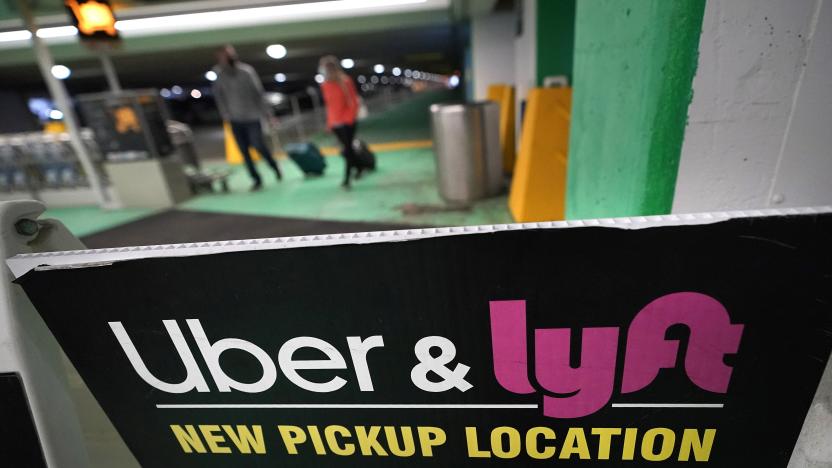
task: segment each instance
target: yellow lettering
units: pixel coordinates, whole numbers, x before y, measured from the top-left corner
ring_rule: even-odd
[[[675,434],[671,429],[665,428],[654,428],[645,432],[642,441],[641,450],[641,454],[644,459],[650,461],[663,461],[670,457],[673,451],[675,440]],[[662,436],[662,445],[659,453],[654,453],[655,438],[660,435]]]
[[[318,429],[317,426],[307,426],[307,431],[312,442],[314,448],[317,455],[325,455],[326,453],[323,442]]]
[[[198,453],[206,453],[206,450],[202,442],[193,425],[186,425],[184,430],[180,425],[170,425],[171,429],[182,449],[186,453],[193,453],[194,449]]]
[[[554,440],[556,437],[555,432],[551,429],[547,427],[533,427],[527,432],[525,437],[526,441],[526,448],[529,456],[535,459],[545,459],[554,457],[556,451],[555,447],[551,446],[544,447],[542,451],[538,448],[538,439],[541,437],[546,440]]]
[[[337,455],[344,456],[348,456],[355,453],[355,445],[346,443],[342,446],[336,436],[336,434],[346,437],[350,436],[349,430],[345,427],[337,425],[326,426],[324,430],[325,438],[332,452]]]
[[[250,454],[253,448],[255,453],[260,454],[265,453],[265,446],[263,438],[261,426],[257,425],[252,426],[253,435],[248,426],[242,425],[237,425],[235,430],[231,425],[223,425],[222,428],[240,452],[244,454]]]
[[[569,428],[569,429],[565,437],[563,446],[561,449],[559,457],[561,459],[569,459],[574,454],[578,454],[580,459],[590,459],[590,454],[586,438],[582,428],[574,428]]]
[[[401,427],[403,448],[398,439],[395,426],[385,426],[384,428],[388,446],[391,454],[401,457],[408,457],[415,454],[415,443],[411,427],[405,426]]]
[[[199,425],[200,430],[210,451],[213,453],[231,453],[231,448],[220,446],[219,443],[225,442],[225,438],[221,435],[220,435],[214,433],[222,431],[218,425]]]
[[[417,428],[417,433],[419,438],[422,455],[426,457],[433,457],[433,447],[440,446],[446,442],[446,434],[444,430],[437,427],[421,426]]]
[[[371,426],[369,433],[364,426],[356,426],[355,429],[356,435],[362,455],[369,456],[375,454],[379,456],[387,456],[387,453],[377,439],[381,430],[381,426]]]
[[[519,432],[514,428],[505,426],[501,426],[493,429],[491,433],[491,450],[498,458],[515,458],[520,454],[521,448],[521,441]],[[508,450],[504,449],[503,440],[503,435],[508,435]]]
[[[712,447],[715,437],[716,429],[705,429],[704,434],[704,438],[700,439],[698,430],[694,429],[685,429],[681,440],[679,456],[679,461],[688,461],[692,449],[695,461],[700,462],[708,462]]]
[[[627,428],[625,431],[623,447],[622,454],[622,460],[634,460],[635,446],[636,438],[638,429],[636,428]]]
[[[468,448],[468,454],[469,458],[490,458],[491,454],[489,451],[484,451],[479,449],[478,444],[477,427],[466,427],[465,429],[467,446]]]
[[[600,460],[609,460],[611,443],[611,439],[613,435],[621,435],[621,428],[592,428],[591,434],[599,436],[599,441],[597,459]]]
[[[278,429],[280,433],[288,454],[293,455],[297,455],[298,453],[296,446],[305,442],[307,438],[302,428],[297,426],[285,425],[279,425]]]

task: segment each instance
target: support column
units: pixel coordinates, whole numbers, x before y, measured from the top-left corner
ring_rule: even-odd
[[[17,0],[26,27],[31,33],[32,44],[40,70],[51,96],[58,108],[63,114],[64,120],[70,139],[70,144],[75,154],[78,158],[90,184],[91,188],[96,195],[99,205],[103,207],[107,205],[109,200],[86,146],[83,142],[80,133],[80,128],[70,99],[64,84],[53,76],[51,70],[54,65],[54,61],[46,44],[37,34],[37,27],[29,5],[29,0]]]
[[[832,204],[832,134],[829,130],[832,114],[832,2],[821,0],[783,2],[778,0],[708,0],[699,47],[698,72],[693,81],[693,94],[677,178],[673,208],[676,213],[827,205]]]
[[[705,0],[597,0],[590,2],[577,2],[575,44],[573,109],[570,131],[566,215],[568,219],[661,214],[670,213],[688,108],[691,97],[691,85],[697,62],[697,49],[705,4]]]
[[[488,98],[488,86],[496,84],[513,84],[515,79],[514,50],[514,41],[516,26],[516,18],[513,12],[499,12],[473,18],[471,22],[471,77],[474,86],[472,99],[483,100]]]
[[[122,88],[116,71],[109,54],[105,52],[100,52],[100,59],[110,91],[114,93],[118,93],[122,91]]]
[[[537,0],[537,24],[536,73],[538,86],[543,86],[545,77],[565,75],[571,85],[573,65],[575,24],[575,18],[576,0]]]

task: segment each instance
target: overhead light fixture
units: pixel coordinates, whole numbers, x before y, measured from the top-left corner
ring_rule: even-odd
[[[450,2],[446,0],[326,0],[248,8],[241,8],[209,11],[196,13],[187,13],[117,20],[114,27],[120,32],[126,32],[128,36],[135,36],[198,31],[207,31],[223,28],[235,28],[258,25],[327,19],[349,16],[360,16],[363,11],[385,10],[398,13],[428,9],[446,9]],[[38,33],[39,37],[57,38],[74,35],[78,32],[70,30],[70,26],[39,28]],[[0,31],[0,43],[28,41],[32,36],[28,30]],[[415,8],[396,8],[412,6]]]
[[[71,74],[71,70],[67,67],[63,65],[55,65],[51,67],[51,74],[56,78],[60,80],[64,80],[68,78]]]
[[[394,76],[400,76],[402,72],[402,70],[398,67],[394,67],[391,71]]]
[[[250,24],[261,24],[276,21],[286,22],[317,18],[337,12],[375,9],[425,3],[429,0],[331,0],[326,1],[248,8],[221,10],[205,12],[120,20],[116,24],[117,29],[124,32],[146,30],[177,30],[197,28],[203,30],[232,27]]]
[[[78,31],[75,26],[58,26],[56,27],[47,27],[38,29],[36,33],[39,38],[46,39],[66,37],[69,37],[77,35]],[[32,36],[29,30],[14,30],[12,31],[0,32],[0,43],[9,42],[28,41]]]
[[[218,76],[216,72],[212,70],[208,70],[204,75],[207,80],[212,82],[217,80]]]
[[[286,81],[287,77],[284,73],[278,73],[274,75],[275,82],[282,83]]]
[[[351,69],[354,67],[355,63],[353,59],[349,58],[345,58],[340,61],[342,68],[347,69]]]
[[[79,32],[75,26],[61,26],[59,27],[53,27],[38,29],[36,33],[39,38],[46,38],[67,37],[76,35]]]
[[[357,78],[358,83],[362,84],[366,83],[366,77],[363,75],[359,75]]]
[[[166,88],[162,88],[160,91],[160,95],[164,98],[168,98],[171,97],[171,92],[170,90]]]
[[[25,41],[30,39],[31,35],[30,31],[26,30],[16,30],[14,31],[0,32],[0,42],[8,42]]]
[[[196,99],[200,99],[202,96],[202,92],[197,89],[193,89],[190,94],[192,98]]]
[[[386,70],[385,69],[384,65],[380,64],[376,64],[373,69],[375,73],[381,74],[382,73]]]
[[[61,111],[57,109],[54,109],[49,112],[49,118],[53,120],[59,120],[63,119],[64,115]]]
[[[287,55],[287,51],[286,47],[280,44],[269,45],[266,49],[266,54],[270,57],[274,59],[282,59]]]
[[[460,83],[460,77],[456,75],[454,75],[449,78],[448,83],[451,88],[456,88]]]
[[[183,89],[179,86],[177,85],[173,85],[175,86],[171,87],[171,92],[175,95],[179,95],[183,93]]]
[[[412,77],[413,71],[409,69],[405,69],[404,72],[405,77],[409,78]]]
[[[317,83],[322,84],[325,80],[324,76],[321,74],[316,74],[315,76],[315,80]]]

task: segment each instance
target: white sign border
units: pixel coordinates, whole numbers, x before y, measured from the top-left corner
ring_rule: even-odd
[[[832,206],[752,210],[612,218],[509,224],[430,228],[420,228],[386,231],[286,237],[142,246],[19,254],[7,259],[6,263],[16,279],[35,269],[81,268],[111,265],[115,262],[148,258],[158,258],[206,255],[233,252],[339,245],[405,241],[444,236],[488,233],[532,229],[554,229],[578,227],[605,227],[627,229],[639,229],[662,226],[691,225],[709,224],[739,218],[821,214],[832,212]]]

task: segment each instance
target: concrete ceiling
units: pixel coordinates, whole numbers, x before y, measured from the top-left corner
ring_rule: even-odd
[[[235,43],[243,61],[253,64],[266,79],[278,72],[288,74],[287,83],[271,85],[289,91],[312,84],[319,56],[330,53],[356,60],[355,74],[370,70],[374,63],[421,69],[437,73],[445,73],[461,67],[463,45],[467,36],[464,18],[491,10],[497,2],[489,0],[428,0],[425,5],[411,11],[392,11],[381,14],[347,14],[337,18],[319,19],[175,33],[131,36],[125,34],[122,47],[111,54],[125,87],[163,87],[175,84],[196,86],[204,82],[203,74],[213,65],[215,48],[226,43]],[[50,46],[56,61],[73,68],[73,75],[66,83],[72,92],[103,90],[105,82],[96,56],[73,37],[51,42]],[[135,17],[205,11],[213,9],[282,4],[299,2],[244,0],[209,0],[182,2],[145,0],[116,3],[122,7],[117,14],[120,19]],[[32,91],[43,87],[30,46],[20,47],[4,47],[0,52],[0,87]],[[59,7],[56,15],[47,5],[56,3],[41,0],[38,7],[39,23],[45,26],[66,24],[66,16]],[[19,28],[8,5],[9,0],[0,0],[0,5],[6,4],[6,11],[0,9],[0,30]],[[286,58],[274,61],[265,55],[265,46],[274,43],[284,44],[289,52]]]

